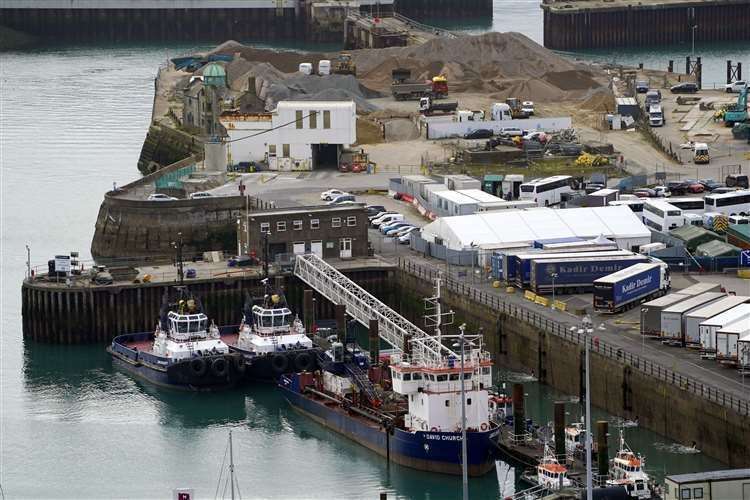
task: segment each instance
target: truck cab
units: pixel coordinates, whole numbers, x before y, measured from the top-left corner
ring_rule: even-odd
[[[491,108],[491,119],[494,121],[498,121],[511,120],[512,116],[511,109],[509,105],[505,103],[494,103]]]
[[[660,104],[662,98],[660,90],[647,90],[645,100],[645,105],[646,109],[650,109],[650,106]]]
[[[654,104],[649,107],[649,125],[652,127],[661,127],[664,123],[664,118],[662,108],[660,104]]]

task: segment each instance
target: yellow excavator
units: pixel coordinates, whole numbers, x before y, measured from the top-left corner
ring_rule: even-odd
[[[356,65],[353,63],[351,54],[343,52],[339,54],[337,58],[334,62],[332,68],[332,73],[337,74],[350,74],[356,76]]]

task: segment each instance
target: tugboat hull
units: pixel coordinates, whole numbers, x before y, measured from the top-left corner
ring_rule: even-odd
[[[314,399],[296,390],[292,379],[284,377],[279,385],[285,398],[295,410],[324,426],[357,442],[393,462],[408,467],[425,471],[458,475],[462,474],[461,461],[461,433],[443,432],[411,432],[397,427],[388,432],[384,426],[346,411],[338,405],[331,405],[322,400]],[[495,467],[494,461],[495,457],[493,440],[497,437],[499,430],[494,427],[486,431],[467,432],[467,442],[468,474],[472,476],[482,476]]]
[[[217,390],[233,387],[245,377],[246,368],[242,357],[237,354],[229,354],[207,355],[170,363],[168,359],[137,348],[137,345],[146,345],[153,336],[149,333],[122,335],[115,338],[107,350],[112,356],[114,364],[133,375],[160,386],[186,390],[202,391]]]
[[[315,348],[279,351],[261,355],[257,355],[234,345],[229,344],[230,351],[243,356],[246,364],[246,378],[251,381],[264,382],[276,382],[281,375],[306,371],[310,372],[318,369],[318,359],[319,349]]]

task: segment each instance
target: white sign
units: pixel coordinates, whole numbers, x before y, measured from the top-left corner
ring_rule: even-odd
[[[60,273],[64,272],[69,273],[71,269],[71,257],[68,255],[56,255],[54,261],[55,259],[55,272]]]

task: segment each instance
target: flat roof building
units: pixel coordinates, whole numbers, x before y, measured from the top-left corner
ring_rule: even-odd
[[[750,468],[746,468],[673,475],[665,476],[664,494],[663,499],[668,500],[685,500],[689,499],[708,500],[742,500],[750,498]]]

